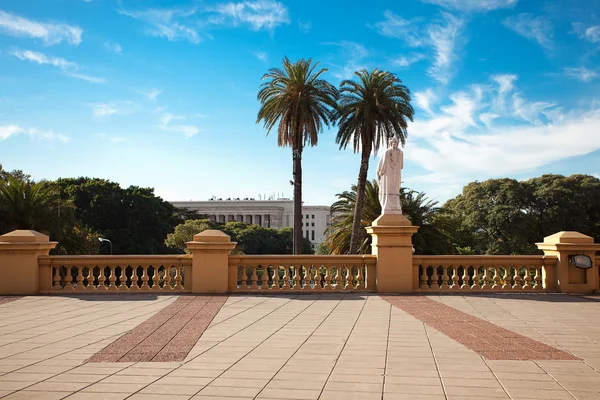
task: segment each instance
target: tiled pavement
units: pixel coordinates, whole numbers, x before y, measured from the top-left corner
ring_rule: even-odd
[[[377,296],[321,295],[230,297],[183,362],[144,362],[84,363],[87,359],[176,300],[176,296],[108,295],[69,297],[26,297],[0,305],[0,398],[5,399],[157,399],[161,400],[196,399],[343,399],[454,400],[499,399],[600,400],[600,297],[585,298],[557,295],[433,296],[429,298],[512,331],[570,353],[582,359],[573,361],[500,361],[487,359]]]

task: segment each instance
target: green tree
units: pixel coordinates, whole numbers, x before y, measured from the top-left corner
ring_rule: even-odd
[[[411,99],[409,90],[395,74],[375,69],[370,73],[364,69],[354,73],[358,78],[358,82],[346,80],[341,83],[341,95],[339,105],[339,130],[335,141],[344,149],[351,143],[355,153],[361,151],[361,161],[359,170],[351,238],[349,250],[350,254],[355,254],[361,246],[361,241],[364,237],[362,230],[362,216],[369,163],[369,159],[372,151],[376,153],[380,146],[385,145],[388,140],[395,136],[404,145],[407,134],[407,120],[413,120],[414,110],[410,103]]]
[[[425,194],[401,187],[400,193],[402,206],[404,215],[415,225],[420,226],[419,230],[413,237],[413,243],[416,254],[447,254],[451,252],[452,247],[446,234],[449,224],[445,221],[438,218],[440,211],[436,201],[429,200]],[[333,254],[350,254],[350,239],[352,235],[353,218],[357,195],[357,188],[354,184],[351,191],[346,191],[337,195],[338,199],[330,208],[333,215],[332,224],[328,230],[325,244]],[[381,207],[378,196],[379,188],[377,180],[366,181],[365,190],[365,196],[363,208],[358,250],[358,254],[371,254],[371,237],[365,230],[381,213]]]
[[[278,146],[283,147],[289,146],[292,148],[293,164],[294,208],[294,254],[302,254],[302,153],[306,145],[315,146],[318,141],[318,135],[322,130],[324,126],[329,126],[335,122],[335,110],[339,94],[336,88],[320,77],[327,69],[316,70],[318,63],[313,64],[311,59],[307,60],[301,59],[293,63],[285,56],[282,63],[283,69],[273,68],[262,77],[263,81],[257,97],[261,104],[257,119],[257,124],[263,122],[268,134],[274,126],[278,124]]]
[[[202,220],[189,220],[177,226],[172,234],[167,235],[166,244],[170,247],[174,248],[181,252],[187,252],[185,243],[192,240],[194,235],[208,229],[216,229],[221,230],[230,236],[232,241],[237,243],[234,253],[241,254],[291,254],[293,250],[292,243],[292,229],[288,228],[277,230],[249,224],[242,222],[229,222],[225,224],[218,224],[206,219]],[[309,254],[313,252],[309,241],[303,238],[303,254]]]
[[[8,175],[6,180],[0,179],[0,201],[2,212],[0,225],[3,231],[9,231],[17,229],[27,229],[36,230],[44,233],[49,234],[52,229],[58,227],[58,210],[60,203],[57,188],[47,181],[35,182],[27,178],[23,178],[12,175]]]
[[[77,178],[60,179],[56,182],[60,190],[61,197],[73,203],[76,210],[76,218],[82,226],[95,232],[112,241],[114,254],[167,254],[173,251],[164,244],[167,234],[172,232],[175,226],[182,222],[182,218],[174,206],[155,195],[153,188],[144,188],[133,186],[123,189],[118,183],[96,178],[81,177]]]

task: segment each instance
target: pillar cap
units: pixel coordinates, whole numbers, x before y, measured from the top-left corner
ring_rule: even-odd
[[[564,244],[568,243],[573,244],[589,244],[594,243],[594,239],[591,237],[575,231],[562,231],[545,237],[543,243],[548,244]]]
[[[230,242],[231,240],[230,236],[223,232],[219,230],[206,230],[193,236],[193,242]]]
[[[372,226],[410,226],[412,225],[411,221],[402,214],[383,214],[373,221]]]
[[[48,236],[34,230],[15,230],[0,236],[0,242],[11,243],[49,243],[49,238]]]

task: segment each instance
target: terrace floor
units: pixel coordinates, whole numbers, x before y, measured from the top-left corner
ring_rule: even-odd
[[[387,296],[347,294],[255,296],[161,296],[128,294],[122,295],[38,296],[18,298],[0,298],[0,399],[149,399],[164,400],[195,399],[340,399],[457,400],[495,399],[600,400],[600,298],[547,294],[511,295]]]

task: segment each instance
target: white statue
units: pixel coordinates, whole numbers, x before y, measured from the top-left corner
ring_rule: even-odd
[[[391,147],[381,156],[377,170],[377,175],[379,186],[379,198],[382,209],[382,214],[402,214],[400,199],[401,169],[403,168],[403,152],[398,147],[398,139],[394,138],[390,141]]]

